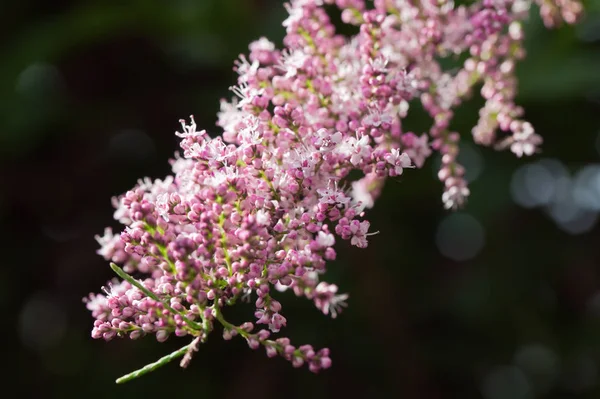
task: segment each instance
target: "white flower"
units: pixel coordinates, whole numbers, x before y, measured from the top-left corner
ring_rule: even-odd
[[[392,149],[389,153],[385,155],[384,159],[390,164],[394,166],[394,170],[397,176],[402,174],[404,168],[408,168],[412,167],[411,160],[409,156],[405,153],[400,153],[399,149]]]
[[[119,243],[120,239],[119,235],[114,235],[111,227],[105,228],[103,236],[97,235],[95,237],[96,241],[100,244],[101,248],[96,253],[100,255],[106,259],[111,259],[113,255],[115,245]]]
[[[324,282],[320,282],[315,288],[315,302],[318,308],[326,315],[330,313],[332,318],[336,318],[338,313],[340,312],[342,307],[347,307],[347,303],[345,302],[348,298],[348,294],[336,295],[338,289],[337,285]]]
[[[168,222],[169,220],[169,194],[167,193],[162,193],[156,197],[156,202],[155,200],[156,208],[158,213],[164,220]]]
[[[414,163],[417,168],[421,168],[423,165],[426,159],[432,152],[429,146],[427,134],[423,134],[419,137],[415,137],[409,149],[408,147],[405,151],[408,156]]]
[[[338,132],[331,134],[326,128],[320,128],[316,133],[316,140],[314,141],[314,145],[319,148],[320,152],[330,151],[336,148],[336,147],[341,141],[343,137],[342,132]]]
[[[258,119],[252,115],[250,115],[244,119],[245,126],[238,132],[239,141],[242,145],[249,146],[260,144],[262,141],[262,136],[259,130],[260,123]]]
[[[463,205],[470,193],[470,190],[465,186],[452,186],[443,193],[442,197],[442,201],[444,205],[445,209],[455,209]]]
[[[256,216],[256,222],[260,225],[265,226],[269,224],[270,220],[270,214],[266,211],[261,209],[257,211]]]
[[[329,204],[340,204],[344,206],[350,202],[350,198],[345,195],[345,193],[337,188],[337,185],[334,186],[336,187],[332,189],[329,187],[325,189],[317,189],[317,193],[321,196],[321,202]]]
[[[383,123],[392,124],[394,120],[393,116],[385,112],[383,112],[377,109],[373,109],[363,120],[363,124],[370,126],[379,127]]]
[[[251,104],[252,100],[256,97],[260,96],[264,93],[264,89],[260,88],[249,87],[247,82],[242,82],[237,86],[233,86],[229,89],[235,93],[241,100],[237,105],[240,110],[244,105]]]
[[[333,246],[335,243],[335,239],[333,235],[322,231],[319,231],[319,232],[316,238],[316,242],[322,247],[324,248]]]
[[[385,57],[380,56],[374,59],[370,59],[369,62],[374,72],[379,73],[384,73],[388,71],[386,67],[388,63],[388,59]]]
[[[367,238],[368,234],[368,230],[371,224],[367,221],[363,221],[360,223],[352,224],[350,228],[353,235],[351,239],[351,244],[356,246],[360,248],[366,248],[368,245]]]
[[[369,209],[373,207],[374,203],[374,199],[368,187],[369,181],[366,179],[362,179],[352,183],[352,189],[351,194],[354,202],[362,204],[358,208],[360,213],[365,208]]]
[[[310,177],[314,175],[315,171],[316,160],[311,152],[304,148],[297,148],[293,151],[289,151],[284,154],[283,159],[283,165],[288,169],[301,169],[305,177]]]
[[[235,132],[235,126],[243,119],[244,113],[238,109],[238,101],[235,96],[230,103],[225,100],[221,100],[220,105],[220,110],[217,114],[218,120],[217,125],[223,128],[227,132]]]
[[[297,75],[299,69],[303,68],[305,62],[308,58],[308,55],[301,50],[293,50],[292,52],[284,51],[282,54],[282,59],[281,63],[276,67],[285,72],[285,77],[289,78],[293,77]]]
[[[513,137],[513,142],[511,145],[511,151],[517,155],[517,157],[522,157],[524,154],[529,156],[535,153],[537,146],[542,143],[542,137],[536,134],[531,124],[527,122],[523,122],[516,125],[518,126],[514,131]]]
[[[287,3],[285,3],[284,6],[285,7],[289,14],[288,18],[287,18],[282,22],[282,26],[287,28],[293,24],[298,22],[302,19],[303,15],[303,11],[301,7],[302,6],[295,5],[297,6],[291,6]]]
[[[262,37],[257,40],[251,43],[249,47],[251,51],[274,51],[275,49],[275,44],[269,40],[266,37]]]
[[[239,60],[234,61],[237,68],[237,72],[240,76],[240,81],[247,82],[251,76],[255,75],[259,67],[259,63],[257,59],[251,64],[243,54],[239,56]]]
[[[362,160],[370,156],[369,137],[365,135],[358,139],[350,137],[343,141],[338,148],[339,153],[346,157],[350,156],[350,162],[355,166],[359,165],[362,161]]]

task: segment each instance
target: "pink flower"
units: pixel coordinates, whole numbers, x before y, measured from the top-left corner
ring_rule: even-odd
[[[419,137],[418,137],[412,133],[406,133],[402,138],[402,140],[405,145],[404,150],[406,154],[418,169],[422,167],[426,159],[430,156],[432,152],[429,145],[429,138],[427,134],[423,134]]]
[[[391,173],[393,170],[393,176],[398,176],[402,175],[404,168],[408,168],[412,167],[411,159],[409,157],[406,153],[402,153],[397,149],[392,149],[389,153],[385,155],[384,159],[391,165],[393,166]]]
[[[478,87],[485,102],[472,133],[476,143],[511,149],[517,156],[532,155],[543,141],[530,124],[522,120],[523,111],[516,103],[515,63],[524,56],[522,21],[528,16],[522,0],[476,0],[467,7],[448,2],[375,1],[367,7],[363,0],[290,0],[286,7],[290,16],[282,23],[287,30],[282,51],[264,37],[250,44],[248,56],[241,55],[234,65],[238,74],[231,101],[222,100],[218,120],[223,135],[213,138],[198,128],[192,116],[189,122],[181,121],[181,154],[171,161],[172,175],[162,180],[140,179],[135,187],[113,200],[115,219],[124,225],[119,235],[108,229],[98,239],[101,254],[123,280],[109,283],[104,294],[90,294],[84,301],[95,319],[91,335],[94,339],[137,338],[150,334],[162,343],[171,336],[192,336],[183,364],[187,365],[200,343],[221,323],[225,340],[241,335],[253,349],[263,346],[269,357],[281,356],[297,367],[305,365],[314,373],[332,366],[328,348],[316,351],[309,345],[293,346],[286,337],[268,338],[288,325],[281,303],[276,298],[281,290],[290,288],[296,295],[310,299],[321,312],[337,317],[346,304],[347,294],[337,294],[338,286],[320,280],[329,262],[337,257],[333,247],[338,237],[362,249],[368,246],[370,223],[364,210],[373,207],[387,178],[403,175],[405,168],[421,167],[434,150],[443,160],[437,176],[443,185],[442,202],[447,209],[462,206],[470,193],[464,178],[465,169],[457,162],[461,134],[450,130],[457,107]],[[581,4],[575,0],[539,1],[544,23],[573,22],[581,11]],[[255,324],[264,324],[270,328],[256,332],[251,321],[236,326],[226,320],[222,309],[240,301],[254,302]],[[405,129],[414,103],[431,117],[432,125],[419,137]],[[349,39],[337,33],[327,11],[334,2],[341,9],[342,20],[358,26],[357,34]],[[441,61],[451,54],[465,63],[447,71]],[[512,132],[498,141],[497,130]]]
[[[514,121],[510,129],[514,131],[513,137],[513,142],[510,147],[512,152],[516,154],[518,158],[524,155],[530,155],[534,154],[537,148],[542,142],[542,138],[534,132],[533,128],[530,123],[526,122],[519,123]]]

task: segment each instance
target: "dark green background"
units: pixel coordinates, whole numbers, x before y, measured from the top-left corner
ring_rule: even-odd
[[[482,173],[471,185],[472,196],[463,212],[478,220],[484,233],[470,238],[468,226],[455,226],[450,238],[466,248],[483,236],[484,246],[476,258],[459,263],[443,257],[435,243],[439,224],[449,216],[441,207],[441,185],[434,177],[435,160],[388,183],[378,204],[368,215],[373,230],[381,231],[364,251],[339,243],[339,260],[329,266],[328,279],[350,294],[349,307],[336,321],[325,318],[308,301],[282,295],[289,336],[296,344],[309,343],[332,348],[333,368],[316,376],[281,359],[267,359],[263,351],[252,351],[239,339],[226,343],[215,333],[197,354],[190,368],[182,372],[175,364],[124,386],[115,386],[114,379],[188,343],[174,338],[161,345],[151,338],[133,342],[120,340],[107,343],[89,338],[93,320],[80,300],[113,277],[107,263],[94,253],[98,246],[92,237],[113,223],[110,198],[131,188],[140,176],[161,177],[170,172],[167,161],[178,148],[175,135],[179,118],[194,114],[199,125],[214,134],[219,98],[231,96],[227,88],[236,81],[231,64],[252,40],[264,35],[281,44],[285,12],[280,1],[260,0],[89,1],[41,0],[0,3],[0,235],[2,255],[0,291],[3,319],[3,392],[15,388],[21,397],[57,398],[158,397],[217,398],[309,398],[356,397],[525,399],[530,398],[600,398],[600,227],[575,236],[560,228],[543,209],[522,209],[511,200],[511,178],[519,166],[540,158],[558,158],[571,173],[599,160],[597,141],[600,125],[600,1],[588,2],[589,16],[580,27],[546,31],[535,12],[527,28],[529,58],[517,68],[522,83],[518,102],[526,108],[526,116],[545,138],[542,155],[520,161],[509,153],[481,149]],[[458,114],[454,126],[468,142],[481,100],[476,96]],[[241,322],[253,317],[250,306],[228,311],[229,318]],[[410,119],[416,131],[427,125],[423,119]]]

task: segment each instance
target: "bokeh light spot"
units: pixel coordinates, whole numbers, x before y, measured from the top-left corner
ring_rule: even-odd
[[[460,151],[457,159],[458,163],[459,163],[465,167],[465,179],[470,183],[478,179],[482,173],[484,168],[484,159],[479,148],[471,143],[461,143],[460,147]]]
[[[442,221],[438,227],[436,238],[436,243],[441,253],[445,256],[456,261],[465,261],[473,258],[482,250],[484,243],[484,230],[480,223],[472,216],[464,213],[454,213],[449,215]]]
[[[557,180],[551,171],[544,165],[539,163],[525,165],[518,169],[514,174],[511,183],[511,191],[514,201],[523,207],[530,208],[550,203],[556,194],[557,186]]]
[[[481,388],[482,394],[485,399],[528,399],[533,398],[533,394],[531,386],[525,374],[519,368],[512,366],[500,366],[491,371],[483,380]]]
[[[23,307],[20,314],[19,327],[19,334],[23,344],[34,350],[42,350],[56,345],[62,338],[66,331],[66,314],[63,307],[52,297],[43,293],[37,293],[28,300]]]
[[[600,165],[595,164],[593,165],[589,165],[581,169],[576,175],[574,181],[573,194],[575,201],[579,206],[588,210],[600,211]]]
[[[18,94],[26,98],[33,99],[54,95],[62,89],[64,83],[61,74],[55,66],[47,63],[35,63],[26,67],[19,75],[16,82],[15,89]]]
[[[560,369],[560,360],[556,353],[544,345],[539,343],[533,343],[522,347],[517,351],[514,358],[514,362],[528,377],[537,392],[546,392],[551,389],[556,382]]]

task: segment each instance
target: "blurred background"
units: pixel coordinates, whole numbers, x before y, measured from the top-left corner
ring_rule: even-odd
[[[251,351],[240,338],[226,343],[216,333],[201,347],[187,371],[172,364],[144,378],[117,387],[113,380],[188,343],[174,338],[160,345],[151,337],[138,341],[115,340],[109,343],[91,339],[92,318],[80,300],[113,278],[107,263],[97,255],[94,237],[113,222],[110,198],[126,191],[141,177],[163,178],[169,171],[168,161],[179,148],[174,132],[180,118],[194,114],[199,125],[214,134],[219,98],[231,96],[227,88],[234,83],[233,61],[255,39],[265,35],[280,44],[284,32],[280,24],[286,15],[281,1],[266,0],[78,1],[69,0],[0,2],[0,243],[3,256],[0,280],[0,302],[4,316],[4,393],[15,388],[21,397],[74,398],[193,396],[204,398],[307,398],[362,397],[523,399],[538,398],[600,398],[600,388],[600,24],[600,0],[587,2],[588,15],[581,25],[546,31],[535,11],[527,28],[529,57],[517,68],[521,81],[519,102],[545,142],[542,153],[526,160],[472,145],[470,133],[482,101],[475,96],[458,114],[454,127],[465,136],[461,158],[473,191],[467,207],[456,214],[442,210],[440,185],[434,177],[439,160],[430,159],[424,168],[389,182],[369,217],[373,230],[381,231],[364,251],[340,243],[338,260],[329,267],[328,279],[350,293],[349,308],[336,320],[327,319],[307,301],[298,300],[289,292],[281,297],[289,321],[286,332],[295,343],[331,347],[334,367],[317,376],[304,369],[295,370],[284,359],[267,359],[263,350]],[[231,311],[234,321],[251,317],[251,309],[242,307]],[[424,126],[425,121],[414,119],[415,126]]]

